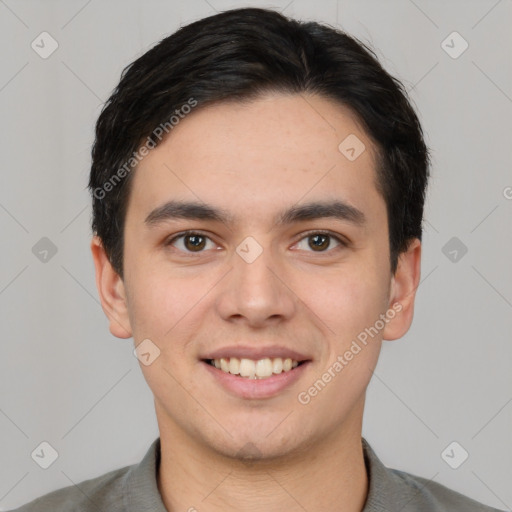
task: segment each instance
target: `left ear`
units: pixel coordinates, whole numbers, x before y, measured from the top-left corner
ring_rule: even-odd
[[[403,337],[409,329],[413,319],[415,295],[420,279],[421,255],[421,243],[419,239],[415,238],[409,242],[408,250],[400,254],[396,271],[391,280],[390,289],[390,294],[388,308],[396,312],[395,316],[387,323],[383,331],[383,340],[394,340]]]

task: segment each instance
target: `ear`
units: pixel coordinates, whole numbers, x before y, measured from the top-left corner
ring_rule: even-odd
[[[383,332],[383,340],[394,340],[403,337],[409,329],[413,319],[415,295],[420,280],[421,248],[421,243],[419,239],[415,238],[410,241],[407,251],[400,254],[396,271],[391,280],[390,289],[390,294],[388,307],[390,311],[394,310],[396,314],[386,325]]]
[[[133,335],[129,319],[126,301],[126,294],[123,280],[113,268],[102,244],[101,240],[98,236],[94,236],[91,242],[91,250],[94,262],[96,275],[96,284],[100,297],[102,308],[110,323],[109,327],[112,334],[119,338],[129,338]]]

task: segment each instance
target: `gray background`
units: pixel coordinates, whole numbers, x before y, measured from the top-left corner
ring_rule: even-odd
[[[0,222],[2,249],[0,256],[0,317],[2,332],[0,367],[0,510],[7,510],[47,492],[140,460],[158,433],[151,395],[133,353],[133,340],[120,340],[111,336],[97,297],[90,251],[90,203],[86,188],[94,121],[119,78],[122,68],[178,26],[228,8],[247,5],[276,7],[288,15],[335,24],[374,46],[384,66],[404,82],[420,115],[433,156],[433,175],[427,203],[421,279],[413,327],[403,339],[386,343],[368,391],[363,434],[386,465],[426,477],[499,509],[512,509],[512,371],[512,269],[512,186],[511,157],[512,91],[511,38],[512,1],[323,1],[229,2],[224,0],[158,1],[42,1],[0,0],[1,65],[0,70],[1,143]],[[30,454],[44,440],[58,451],[58,459],[45,471],[35,463]],[[458,469],[451,469],[440,454],[455,440],[470,454]],[[52,55],[44,60],[30,46],[46,30],[60,45]],[[470,44],[458,58],[451,58],[441,44],[455,30]],[[45,236],[58,248],[44,263],[31,249]],[[453,51],[461,50],[461,40],[447,40]],[[442,249],[452,237],[457,237],[455,245]]]

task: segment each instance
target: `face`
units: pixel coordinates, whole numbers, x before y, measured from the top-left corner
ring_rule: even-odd
[[[288,456],[346,435],[360,432],[365,392],[378,358],[382,340],[400,337],[410,326],[415,285],[419,277],[419,242],[401,259],[396,275],[391,275],[386,206],[376,187],[375,156],[372,143],[348,109],[319,96],[269,94],[249,103],[224,103],[190,112],[163,142],[142,160],[134,175],[125,224],[124,281],[114,274],[98,243],[93,249],[102,304],[110,319],[112,333],[120,337],[133,336],[136,346],[145,340],[142,372],[154,395],[159,429],[175,432],[221,455],[240,456],[249,448],[261,458]]]

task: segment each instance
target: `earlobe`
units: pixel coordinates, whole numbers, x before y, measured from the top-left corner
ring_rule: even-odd
[[[421,241],[416,238],[410,241],[407,251],[400,254],[397,269],[391,280],[390,293],[388,308],[396,312],[386,325],[383,332],[383,340],[394,340],[403,337],[409,329],[413,318],[415,297],[417,288],[419,284],[421,269]]]
[[[100,238],[98,236],[94,236],[91,242],[91,250],[95,267],[96,279],[96,284],[100,298],[102,308],[110,323],[110,332],[115,336],[119,338],[130,338],[132,334],[126,302],[126,294],[123,281],[119,275],[113,268],[107,256]]]

